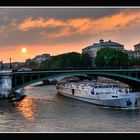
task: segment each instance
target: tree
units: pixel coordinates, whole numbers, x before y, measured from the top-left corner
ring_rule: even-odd
[[[80,67],[80,53],[74,52],[70,52],[72,53],[68,53],[67,56],[67,67]]]
[[[71,53],[66,53],[54,56],[52,56],[50,60],[45,60],[41,62],[40,67],[41,68],[43,69],[48,68],[66,68],[75,67],[79,67],[80,65],[80,53],[74,52],[69,52]]]
[[[41,62],[39,68],[41,69],[45,69],[50,67],[52,59],[51,61],[51,59],[47,59]]]
[[[32,61],[27,64],[25,66],[32,69],[38,69],[39,65],[37,62]]]
[[[130,58],[129,62],[130,60],[130,66],[134,68],[139,68],[140,66],[140,58]]]
[[[97,67],[105,68],[109,67],[107,68],[111,67],[113,68],[128,67],[129,63],[129,61],[128,54],[119,50],[118,50],[111,48],[103,48],[97,52],[97,55],[95,59],[95,63]]]
[[[81,56],[80,65],[83,67],[91,67],[91,59],[88,53],[82,53]]]

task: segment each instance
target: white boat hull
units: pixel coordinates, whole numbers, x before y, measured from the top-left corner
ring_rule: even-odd
[[[123,108],[134,108],[136,107],[136,103],[137,101],[135,96],[129,96],[126,98],[127,97],[123,98],[109,99],[96,99],[85,97],[78,96],[62,92],[58,91],[58,93],[64,96],[72,98],[83,101],[97,105],[110,107]],[[130,104],[128,103],[131,102]]]

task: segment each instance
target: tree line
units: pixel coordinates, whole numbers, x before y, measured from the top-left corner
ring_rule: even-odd
[[[70,68],[132,68],[138,66],[140,66],[140,57],[139,59],[133,58],[129,58],[128,54],[119,50],[114,49],[110,48],[102,48],[97,52],[97,56],[95,58],[91,58],[88,53],[84,53],[72,52],[62,54],[54,56],[51,56],[51,58],[45,60],[40,63],[39,63],[32,61],[31,62],[27,64],[25,62],[24,66],[32,69],[58,69],[65,68],[69,69]]]
[[[111,48],[104,48],[100,49],[97,53],[97,57],[96,55],[95,62],[96,68],[140,68],[140,58],[129,57],[127,53],[125,52],[120,51],[122,50],[118,50]]]
[[[59,55],[53,56],[52,55],[50,59],[47,59],[43,61],[40,63],[39,63],[32,61],[31,62],[27,64],[26,65],[26,62],[24,66],[27,67],[34,69],[49,69],[53,68],[51,69],[64,68],[77,68],[84,67],[82,68],[91,67],[91,59],[88,53],[83,53],[81,54],[77,52],[70,52],[68,53],[61,54]]]

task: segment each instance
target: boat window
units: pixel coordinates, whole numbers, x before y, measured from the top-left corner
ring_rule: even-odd
[[[114,98],[118,98],[118,96],[111,96]]]
[[[74,95],[74,89],[72,89],[72,95]]]
[[[122,92],[122,89],[117,90],[120,92]]]
[[[129,92],[128,89],[125,89],[125,92],[128,93]]]
[[[92,89],[91,94],[94,94],[94,89]]]

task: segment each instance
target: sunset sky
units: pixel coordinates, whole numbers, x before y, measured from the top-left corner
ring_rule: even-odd
[[[3,60],[3,62],[9,62],[9,58],[12,57],[12,62],[19,61],[24,61],[28,58],[32,58],[39,54],[48,53],[51,55],[63,54],[62,53],[75,51],[81,53],[83,48],[87,46],[97,42],[101,39],[114,41],[124,45],[125,49],[133,49],[133,45],[140,42],[140,8],[112,8],[114,7],[107,8],[103,7],[99,8],[97,7],[83,8],[65,7],[53,8],[49,7],[37,8],[18,7],[14,8],[4,8],[0,7],[0,60]]]

